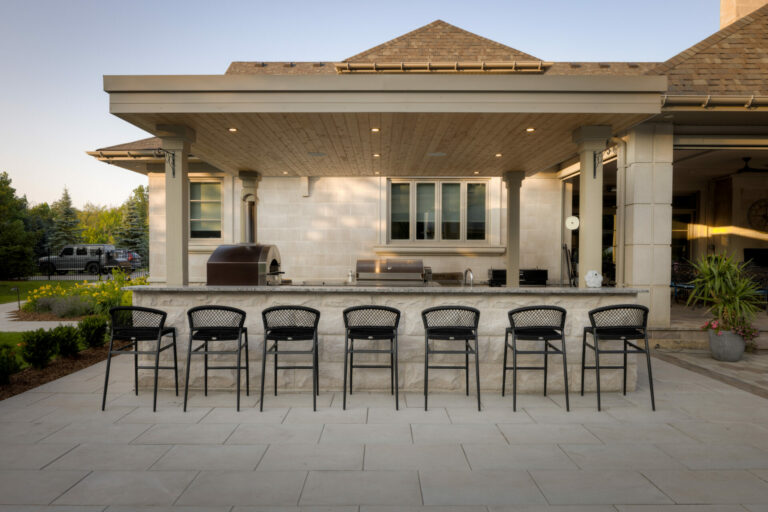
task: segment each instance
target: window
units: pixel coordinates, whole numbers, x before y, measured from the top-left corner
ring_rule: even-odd
[[[487,240],[487,204],[488,185],[487,180],[393,180],[390,185],[389,204],[389,241],[442,241],[446,242],[483,241]]]
[[[80,256],[81,255],[87,255],[87,248],[85,247],[77,247],[76,250],[76,255]]]
[[[74,249],[71,247],[65,247],[60,254],[62,256],[72,256],[74,253]]]
[[[217,182],[192,182],[190,185],[190,238],[221,238],[222,212],[221,203],[221,183]]]

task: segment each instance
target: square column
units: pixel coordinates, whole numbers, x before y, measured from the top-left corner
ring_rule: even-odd
[[[619,182],[618,193],[623,194],[624,212],[624,244],[623,248],[624,280],[627,287],[650,289],[650,293],[638,295],[638,301],[650,307],[649,325],[657,327],[670,326],[671,240],[673,183],[673,128],[671,124],[657,124],[647,123],[630,130],[626,138],[626,169],[623,183]],[[620,143],[619,151],[625,150]]]
[[[165,152],[165,220],[166,224],[165,245],[166,284],[173,286],[187,286],[189,281],[188,262],[189,220],[189,197],[188,156],[190,152],[190,142],[195,138],[188,135],[180,136],[174,133],[175,136],[162,136],[162,147]],[[178,132],[175,128],[172,132]]]
[[[257,228],[258,198],[257,194],[259,181],[261,180],[261,176],[259,172],[246,170],[240,170],[237,177],[241,180],[242,191],[240,197],[240,209],[241,215],[240,228],[240,243],[258,243]]]
[[[507,188],[507,201],[506,205],[507,221],[507,248],[506,252],[507,282],[507,287],[519,287],[520,255],[520,190],[522,181],[525,177],[525,173],[521,171],[510,171],[504,173],[503,178]]]
[[[581,288],[586,287],[585,277],[589,271],[594,270],[602,275],[602,226],[603,204],[603,177],[602,154],[611,135],[611,126],[585,126],[573,131],[573,142],[577,143],[580,162],[579,189],[579,212],[578,283]]]

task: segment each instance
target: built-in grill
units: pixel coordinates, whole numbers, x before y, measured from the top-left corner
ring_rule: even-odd
[[[243,244],[225,245],[220,246],[212,253],[207,262],[207,285],[276,285],[281,283],[281,261],[279,251],[275,245],[244,243]]]
[[[430,285],[431,268],[423,266],[423,261],[419,259],[361,259],[356,262],[356,279],[358,285],[377,286],[421,286]]]

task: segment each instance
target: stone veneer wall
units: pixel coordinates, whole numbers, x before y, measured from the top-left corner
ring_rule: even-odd
[[[259,389],[263,335],[261,310],[274,305],[291,304],[310,306],[320,310],[320,393],[342,389],[344,332],[342,312],[348,306],[360,304],[378,304],[399,308],[402,313],[399,331],[399,367],[400,387],[402,391],[423,392],[424,350],[424,336],[420,312],[427,307],[456,303],[477,308],[481,311],[479,331],[481,390],[497,392],[501,387],[504,333],[508,323],[506,312],[512,308],[545,303],[563,307],[568,311],[566,330],[569,387],[574,393],[579,389],[582,329],[588,322],[587,311],[593,308],[615,303],[634,303],[637,296],[606,293],[532,294],[485,294],[353,293],[291,292],[269,293],[241,292],[208,292],[202,289],[198,292],[134,291],[134,304],[168,311],[168,325],[177,327],[178,333],[179,377],[184,378],[188,342],[187,309],[198,305],[213,304],[233,305],[246,311],[250,354],[252,392]],[[389,390],[389,369],[364,369],[354,371],[355,390]],[[430,391],[464,391],[464,370],[430,370]],[[278,372],[279,392],[311,390],[311,370],[282,370]],[[523,393],[542,393],[543,372],[519,371],[519,391]],[[564,388],[561,356],[550,356],[549,391],[556,393]],[[209,372],[209,387],[233,389],[234,371],[223,370]],[[621,371],[603,370],[601,384],[603,391],[621,390]],[[193,361],[191,372],[191,388],[202,388],[203,359],[198,356]],[[634,390],[636,381],[636,357],[630,356],[628,390]],[[540,365],[544,356],[519,356],[518,365]],[[463,356],[437,356],[431,358],[432,365],[447,360],[454,365]],[[357,356],[355,363],[376,360],[387,362],[389,356],[376,354],[369,357]],[[141,386],[149,389],[152,385],[152,372],[141,371]],[[266,389],[271,392],[273,375],[269,357],[266,374]],[[160,373],[161,386],[169,388],[173,385],[168,371]],[[292,360],[306,362],[309,356],[284,356],[279,359],[282,364]],[[594,371],[587,371],[586,390],[594,390]],[[601,364],[619,364],[619,356],[602,356]],[[470,359],[470,390],[474,390],[474,361]],[[507,390],[511,392],[512,376],[510,371]],[[588,364],[594,359],[589,349],[587,355]],[[377,342],[383,349],[389,342]],[[170,361],[170,351],[163,355]]]

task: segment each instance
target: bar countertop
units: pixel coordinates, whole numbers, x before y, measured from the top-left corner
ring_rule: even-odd
[[[649,292],[645,289],[604,287],[598,288],[550,287],[519,287],[515,288],[499,287],[490,287],[486,285],[466,286],[375,286],[334,284],[318,285],[235,286],[209,286],[205,285],[169,286],[159,285],[126,286],[127,290],[143,293],[276,293],[289,294],[293,293],[332,294],[397,294],[420,295],[635,295]]]

